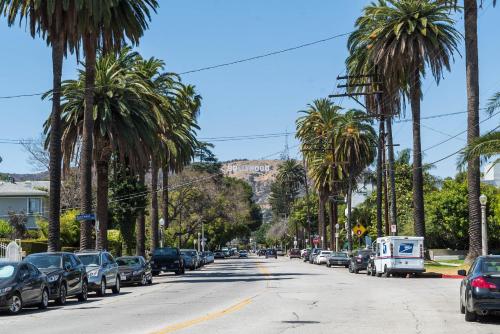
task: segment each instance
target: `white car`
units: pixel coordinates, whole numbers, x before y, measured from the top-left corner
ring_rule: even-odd
[[[322,251],[316,256],[315,261],[315,263],[319,265],[324,264],[325,264],[328,262],[328,258],[331,256],[332,252],[330,251]]]

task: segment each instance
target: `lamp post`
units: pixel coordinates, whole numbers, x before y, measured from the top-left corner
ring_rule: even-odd
[[[160,248],[164,248],[163,247],[164,231],[165,221],[162,217],[159,221],[160,229]]]
[[[484,256],[488,254],[488,246],[487,241],[488,243],[487,229],[486,212],[487,196],[483,194],[479,197],[479,201],[481,205],[481,224],[482,246],[482,255]]]
[[[200,240],[201,242],[200,238],[201,240],[201,234],[202,233],[198,232],[198,245],[197,249],[199,253],[200,251],[200,245],[201,247]]]

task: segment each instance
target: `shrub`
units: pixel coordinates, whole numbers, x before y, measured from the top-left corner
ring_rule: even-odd
[[[10,238],[13,232],[13,230],[11,226],[8,222],[4,220],[0,220],[0,238]]]

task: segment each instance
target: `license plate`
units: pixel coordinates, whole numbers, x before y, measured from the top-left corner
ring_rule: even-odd
[[[160,268],[163,270],[166,270],[168,268],[164,266],[165,267]]]
[[[121,274],[120,276],[122,281],[126,280],[126,275]]]

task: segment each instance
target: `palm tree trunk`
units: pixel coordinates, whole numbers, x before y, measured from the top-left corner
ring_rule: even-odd
[[[382,160],[383,142],[385,139],[384,130],[384,126],[383,117],[379,122],[379,128],[378,145],[376,173],[377,174],[376,211],[376,222],[377,236],[380,237],[383,235],[382,224],[382,184],[383,180],[382,171]]]
[[[152,171],[151,192],[152,190],[151,199],[151,243],[150,248],[152,253],[158,246],[159,240],[159,232],[158,227],[159,223],[158,210],[158,169],[157,162],[152,158]]]
[[[311,233],[312,235],[311,219],[309,195],[309,186],[307,178],[307,168],[304,156],[303,158],[303,167],[305,172],[304,173],[304,183],[306,198],[306,215],[308,226],[307,228],[308,230],[309,245],[312,245],[312,240]]]
[[[48,242],[48,251],[51,252],[59,251],[61,247],[60,238],[60,209],[61,187],[61,161],[62,157],[61,146],[61,84],[64,50],[64,46],[63,35],[59,33],[60,39],[55,39],[52,43],[53,84],[52,108],[51,119],[50,117],[51,126],[49,150],[50,154],[49,161],[50,178],[49,201],[49,219]]]
[[[323,235],[325,228],[325,198],[324,191],[320,190],[319,194],[319,198],[318,219],[318,235],[319,233],[321,237],[324,241],[324,233]],[[323,247],[323,245],[320,246]]]
[[[97,199],[96,218],[98,222],[99,226],[98,232],[96,236],[97,241],[96,242],[98,250],[104,250],[108,249],[107,246],[108,215],[108,188],[109,160],[101,160],[96,162],[97,186]]]
[[[162,202],[162,217],[164,220],[164,227],[166,230],[169,226],[169,192],[168,188],[169,180],[168,169],[169,168],[165,167],[162,170]]]
[[[335,234],[337,233],[336,226],[338,222],[338,203],[334,201],[330,201],[330,210],[331,220],[330,241],[330,249],[335,252],[336,246],[336,241]]]
[[[389,170],[388,170],[390,189],[390,219],[391,225],[396,225],[396,233],[393,234],[397,236],[397,216],[396,195],[394,161],[394,148],[392,132],[392,117],[388,117],[386,120],[387,134],[388,158],[388,166]]]
[[[416,66],[412,78],[412,83],[410,89],[412,115],[413,135],[413,202],[414,210],[413,214],[414,220],[414,229],[417,236],[425,237],[425,222],[424,209],[423,186],[422,154],[421,147],[420,116],[420,101],[421,95],[420,66]]]
[[[146,239],[145,230],[145,210],[141,209],[138,214],[138,216],[136,222],[136,255],[141,256],[145,256],[145,237]],[[139,183],[143,186],[145,182],[144,172],[141,171],[139,177]]]
[[[352,228],[351,216],[352,202],[352,188],[351,171],[349,171],[348,183],[347,202],[347,232],[348,244],[348,248],[349,254],[353,249]]]
[[[479,79],[478,56],[477,19],[477,0],[464,0],[465,47],[466,51],[466,72],[467,94],[468,128],[467,141],[469,145],[480,135],[479,125]],[[467,176],[468,186],[469,229],[469,252],[466,259],[471,262],[473,259],[481,254],[481,238],[480,205],[479,201],[480,191],[480,167],[479,158],[470,158],[468,162]]]
[[[92,213],[92,161],[93,139],[93,111],[94,99],[95,77],[96,55],[96,40],[95,33],[87,33],[84,39],[85,63],[86,78],[85,79],[85,101],[82,142],[80,167],[81,177],[81,213],[88,214]],[[92,234],[91,221],[82,221],[80,227],[80,250],[92,249]]]

